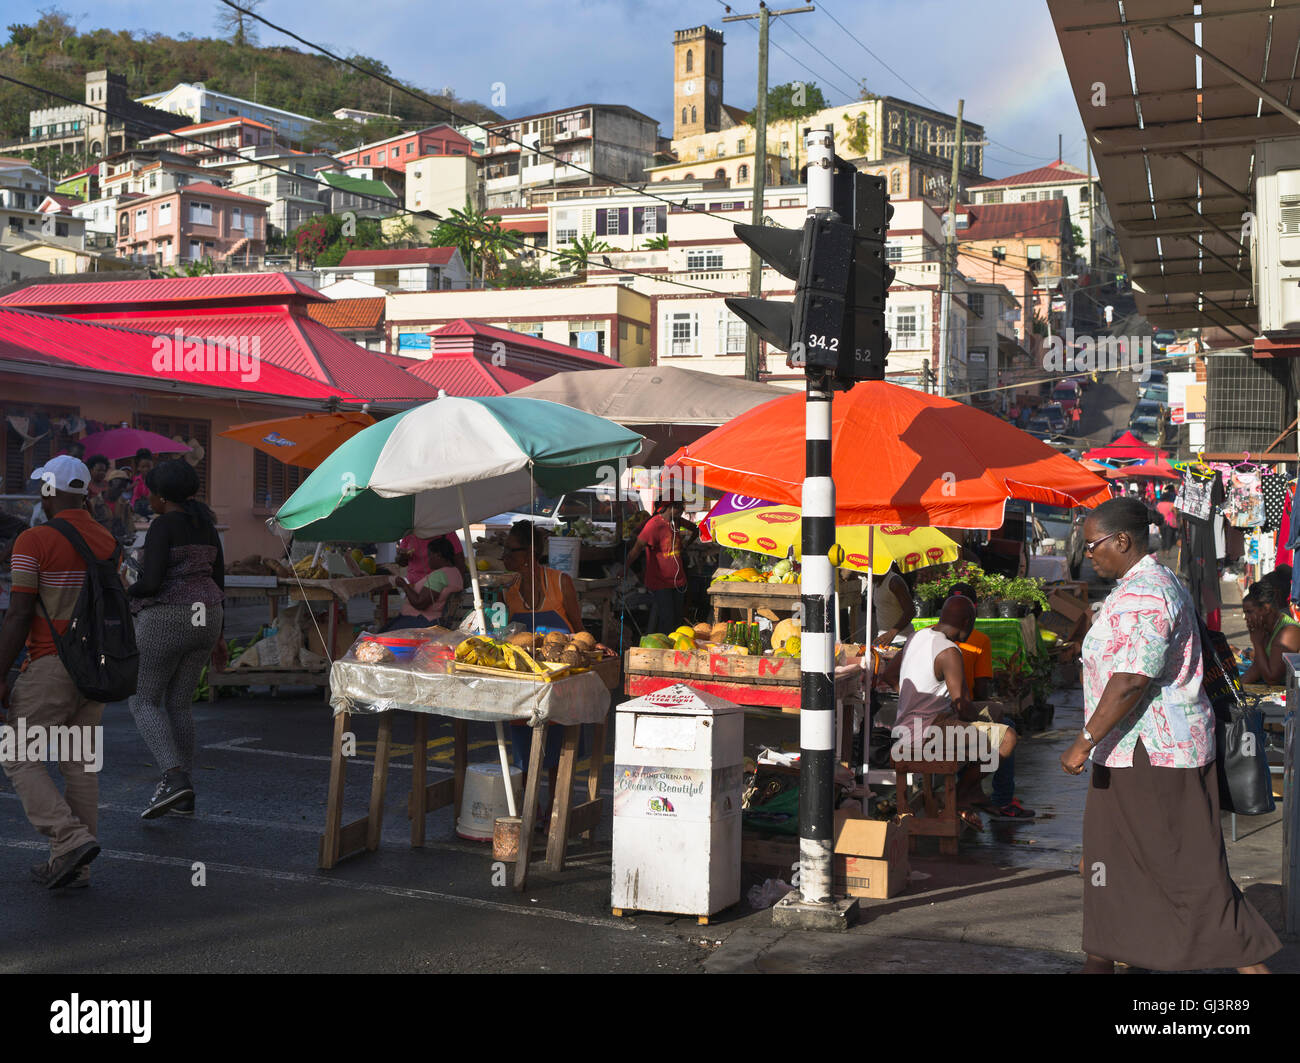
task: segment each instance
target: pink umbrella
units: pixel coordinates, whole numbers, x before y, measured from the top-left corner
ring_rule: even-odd
[[[83,437],[81,441],[85,448],[86,456],[102,455],[112,461],[132,457],[141,449],[147,449],[155,453],[171,454],[187,452],[192,448],[182,443],[178,443],[160,434],[145,430],[128,428],[115,428]]]

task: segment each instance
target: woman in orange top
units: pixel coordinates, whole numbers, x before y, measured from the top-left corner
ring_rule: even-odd
[[[520,578],[505,591],[504,598],[510,621],[522,624],[530,631],[546,628],[572,633],[582,629],[580,611],[575,584],[568,575],[540,563],[539,556],[545,547],[544,532],[531,522],[520,520],[513,525],[507,537],[503,561],[507,570],[519,573]]]

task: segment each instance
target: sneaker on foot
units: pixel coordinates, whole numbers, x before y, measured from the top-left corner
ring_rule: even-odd
[[[1035,810],[1028,809],[1021,805],[1019,799],[1015,799],[1000,808],[990,809],[990,815],[1000,819],[1033,819],[1037,814]]]
[[[141,814],[141,819],[151,819],[161,816],[174,806],[183,803],[186,798],[193,799],[193,790],[187,775],[179,770],[174,770],[166,773],[158,785],[148,806]]]
[[[194,797],[192,789],[188,796],[183,797],[168,809],[168,813],[172,815],[192,816],[195,810]]]
[[[75,880],[78,870],[92,861],[101,852],[97,842],[91,841],[50,861],[43,876],[37,880],[39,885],[51,890],[67,886]],[[34,867],[32,876],[36,879]]]
[[[32,866],[30,872],[32,881],[43,888],[47,888],[51,875],[49,863],[41,863]],[[63,887],[68,889],[85,888],[90,885],[89,867],[84,865],[77,869],[74,878]]]

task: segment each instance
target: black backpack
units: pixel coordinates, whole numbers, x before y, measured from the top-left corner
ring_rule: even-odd
[[[118,544],[109,559],[97,559],[75,528],[65,520],[54,518],[46,523],[66,538],[86,564],[86,576],[66,630],[61,636],[55,629],[43,602],[41,608],[50,626],[59,657],[80,693],[92,701],[107,703],[123,699],[135,693],[137,684],[138,654],[129,599],[118,573],[122,551]]]

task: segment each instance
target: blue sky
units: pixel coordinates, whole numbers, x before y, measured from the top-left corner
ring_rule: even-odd
[[[583,102],[623,103],[658,118],[664,134],[671,134],[671,42],[673,30],[707,24],[726,34],[724,102],[749,109],[756,95],[757,33],[746,24],[720,22],[726,12],[720,0],[483,0],[456,3],[397,0],[266,0],[260,10],[266,17],[343,54],[360,53],[380,58],[400,77],[423,88],[453,87],[460,97],[490,101],[495,83],[505,86],[504,114],[515,116]],[[1063,136],[1065,160],[1083,167],[1083,131],[1045,3],[1040,0],[829,0],[816,11],[773,20],[769,83],[803,80],[819,84],[833,105],[856,97],[857,81],[865,80],[870,90],[953,111],[963,96],[967,118],[986,127],[986,172],[996,177],[1045,164],[1056,157],[1058,132]],[[89,15],[65,0],[61,4],[81,28],[148,29],[169,34],[214,35],[217,0],[102,0]],[[262,44],[292,43],[262,27]],[[733,2],[733,12],[757,11],[757,2]],[[8,22],[16,19],[11,0],[0,0]],[[910,86],[885,68],[867,49],[888,63]],[[778,0],[772,8],[801,6],[794,0]]]

